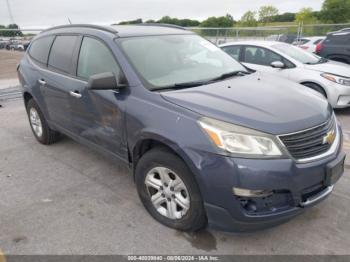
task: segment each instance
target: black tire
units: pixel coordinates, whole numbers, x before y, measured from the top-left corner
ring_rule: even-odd
[[[27,109],[26,107],[29,123],[31,128],[34,135],[38,142],[45,145],[49,145],[54,143],[59,140],[60,136],[60,133],[51,129],[50,129],[44,116],[39,107],[33,99],[30,99],[27,104]],[[38,114],[41,122],[42,128],[42,133],[40,136],[34,131],[30,118],[30,112],[31,108],[34,108]]]
[[[312,89],[320,93],[326,98],[327,98],[327,95],[323,88],[317,84],[313,83],[303,83],[303,85]]]
[[[144,206],[153,218],[164,225],[179,230],[192,232],[197,231],[205,227],[207,223],[207,220],[200,191],[192,173],[182,159],[165,148],[157,147],[145,153],[139,161],[136,167],[135,176],[136,184],[139,196]],[[152,203],[150,194],[145,182],[146,177],[149,171],[156,167],[165,167],[176,173],[181,179],[187,188],[190,200],[190,206],[186,213],[179,219],[171,219],[159,213]]]

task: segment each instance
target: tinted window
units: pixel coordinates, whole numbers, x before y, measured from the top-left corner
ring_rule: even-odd
[[[238,46],[226,46],[222,48],[222,49],[232,57],[238,61],[239,61],[240,53],[240,48],[242,47]]]
[[[279,55],[275,53],[264,48],[256,47],[246,47],[245,50],[245,62],[248,63],[261,65],[270,66],[272,62],[279,61],[284,62],[282,57]]]
[[[113,72],[117,77],[120,71],[117,63],[109,49],[101,42],[95,39],[88,37],[84,37],[80,52],[78,65],[77,76],[84,78],[88,78],[93,75],[101,73],[109,72]]]
[[[316,45],[322,41],[324,39],[318,39],[312,44]]]
[[[47,63],[48,57],[50,50],[51,45],[54,38],[54,36],[48,36],[50,37],[45,37],[35,40],[31,45],[29,52],[30,56],[39,62],[46,65]]]
[[[75,46],[78,39],[78,36],[57,36],[52,46],[49,58],[48,66],[52,68],[66,73],[70,73],[72,68],[72,58]]]

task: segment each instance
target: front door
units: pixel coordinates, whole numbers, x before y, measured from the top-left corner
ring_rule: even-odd
[[[79,136],[98,146],[123,158],[127,158],[127,148],[125,136],[124,116],[126,101],[126,95],[122,92],[115,90],[91,90],[87,89],[87,84],[90,76],[101,73],[110,72],[114,73],[117,78],[122,74],[120,68],[113,55],[105,43],[96,38],[88,37],[84,37],[81,44],[80,52],[77,64],[77,79],[80,79],[78,90],[80,97],[70,96],[70,106],[72,109],[72,119],[74,127],[74,132]]]
[[[272,62],[278,61],[286,63],[283,57],[276,53],[265,48],[254,46],[245,46],[243,56],[243,64],[249,68],[262,72],[270,73],[275,75],[281,77],[289,78],[289,70],[287,69],[273,68],[271,65]]]

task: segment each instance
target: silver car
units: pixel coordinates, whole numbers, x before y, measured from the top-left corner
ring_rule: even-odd
[[[331,105],[335,108],[342,108],[350,106],[350,66],[346,64],[328,60],[307,52],[299,48],[292,45],[279,42],[269,41],[245,41],[241,42],[236,42],[219,45],[226,52],[249,68],[259,71],[271,73],[284,78],[294,81],[317,91],[326,97]]]

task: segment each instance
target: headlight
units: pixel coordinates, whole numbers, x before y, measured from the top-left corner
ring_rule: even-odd
[[[258,156],[274,157],[283,155],[278,146],[275,138],[273,135],[267,134],[251,129],[216,120],[204,117],[199,120],[199,124],[208,135],[211,141],[218,147],[230,153],[237,154],[248,157]]]
[[[324,73],[320,75],[330,81],[343,85],[348,86],[350,86],[350,78],[348,78],[344,77],[331,74],[327,73]]]

